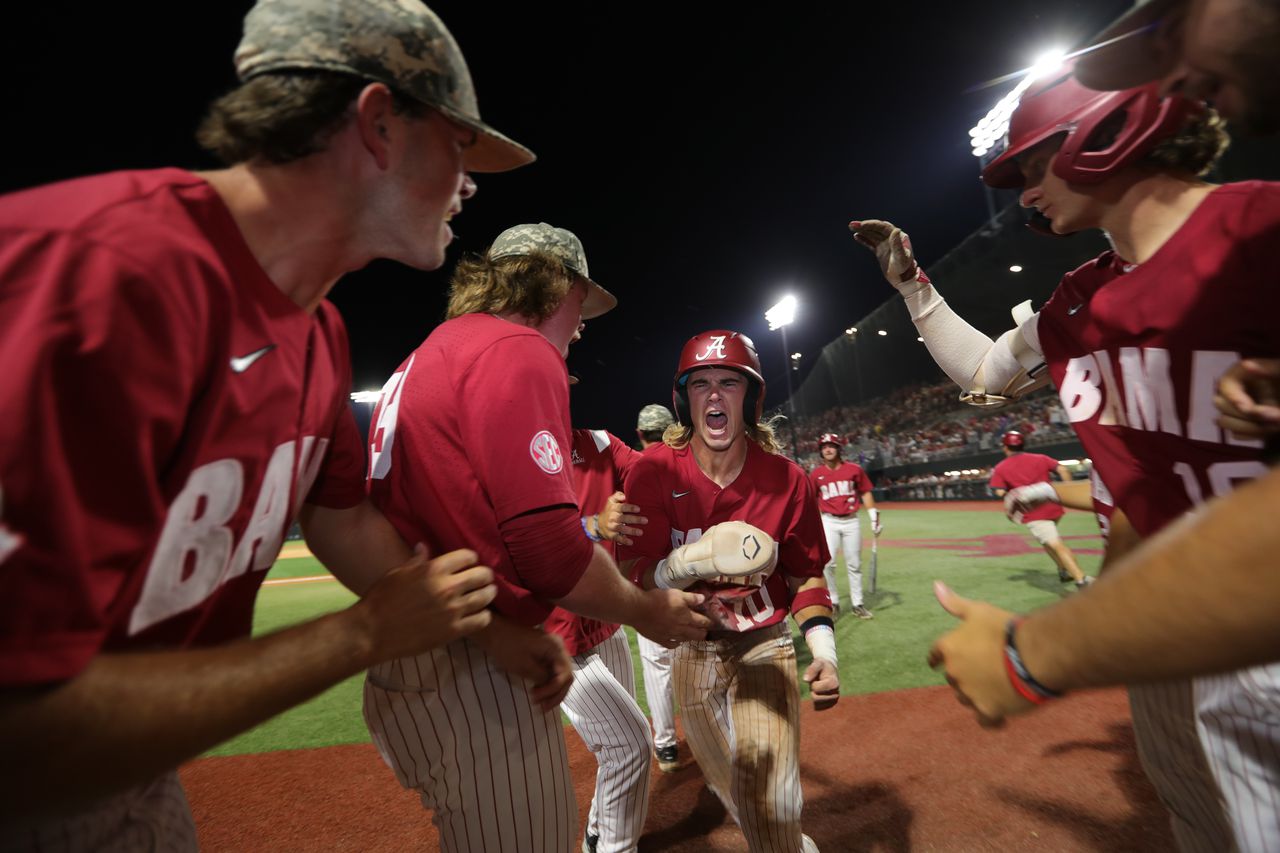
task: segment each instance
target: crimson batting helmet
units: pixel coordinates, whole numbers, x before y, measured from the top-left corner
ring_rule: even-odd
[[[1024,446],[1025,440],[1021,432],[1017,431],[1010,431],[1005,433],[1002,439],[1003,446],[1013,449],[1021,450]]]
[[[838,447],[843,448],[846,444],[846,440],[840,435],[833,433],[823,433],[818,440],[819,447],[826,444],[832,444]]]
[[[1020,189],[1026,182],[1015,160],[1019,155],[1053,137],[1066,134],[1051,168],[1060,179],[1077,184],[1097,184],[1122,168],[1138,161],[1160,142],[1179,133],[1189,117],[1203,110],[1203,105],[1179,95],[1160,97],[1158,81],[1119,91],[1100,92],[1086,88],[1073,77],[1074,60],[1029,86],[1010,118],[1004,151],[983,169],[982,180],[994,188]],[[1105,126],[1111,131],[1115,115],[1123,117],[1113,139],[1101,138],[1098,131]]]
[[[749,379],[743,414],[748,425],[758,422],[762,414],[766,387],[758,355],[750,337],[728,330],[712,330],[694,336],[683,346],[673,384],[673,402],[677,419],[681,424],[692,424],[688,399],[687,382],[689,375],[698,369],[719,368],[734,370],[745,375]]]

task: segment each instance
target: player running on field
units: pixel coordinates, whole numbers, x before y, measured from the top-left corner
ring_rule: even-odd
[[[1021,489],[1020,494],[1029,497],[1047,489],[1053,496],[1034,508],[1016,514],[1013,520],[1025,525],[1055,563],[1061,581],[1074,581],[1078,588],[1083,588],[1093,581],[1081,570],[1071,550],[1062,540],[1058,531],[1058,521],[1065,513],[1050,481],[1051,474],[1056,471],[1062,482],[1071,482],[1070,472],[1056,460],[1045,455],[1025,452],[1025,439],[1020,431],[1008,431],[1002,438],[1003,451],[1006,457],[993,468],[989,485],[997,496],[1002,498],[1012,490]]]
[[[673,398],[679,423],[667,429],[664,444],[645,453],[627,475],[626,494],[648,520],[644,536],[621,552],[632,557],[626,568],[647,588],[694,588],[714,592],[718,626],[702,641],[685,642],[675,649],[673,678],[688,742],[708,784],[743,831],[750,851],[814,851],[817,847],[801,831],[802,794],[799,776],[799,702],[795,650],[785,620],[789,612],[797,620],[814,656],[804,675],[819,710],[835,705],[840,693],[830,600],[822,574],[827,555],[813,489],[803,470],[780,454],[770,424],[761,421],[765,387],[756,351],[749,338],[723,329],[697,335],[684,345],[675,377]],[[755,563],[752,578],[722,578]]]
[[[175,768],[181,762],[378,662],[439,645],[485,625],[492,588],[471,552],[403,563],[375,549],[364,555],[379,578],[353,608],[250,640],[255,595],[295,517],[325,520],[305,528],[312,548],[370,520],[407,558],[408,549],[363,499],[363,450],[348,406],[351,377],[346,330],[327,294],[345,273],[385,257],[425,270],[440,267],[452,235],[447,221],[476,190],[466,171],[501,171],[532,161],[533,155],[481,122],[464,57],[438,17],[416,0],[260,0],[248,14],[234,64],[241,84],[210,107],[197,138],[228,167],[198,174],[178,169],[116,172],[29,190],[0,199],[0,643],[0,844],[6,850],[190,850],[198,845],[194,823]]]
[[[1044,308],[993,342],[952,313],[917,265],[905,235],[887,222],[850,223],[860,240],[874,248],[887,278],[899,289],[933,356],[974,402],[1001,400],[1054,381],[1076,432],[1115,501],[1139,535],[1150,536],[1208,498],[1265,472],[1259,441],[1237,441],[1215,423],[1214,387],[1219,375],[1242,357],[1275,357],[1280,351],[1280,293],[1273,237],[1280,225],[1280,186],[1256,181],[1215,187],[1198,178],[1226,145],[1214,113],[1183,97],[1160,97],[1155,83],[1108,94],[1085,89],[1071,77],[1069,65],[1032,85],[1011,118],[1008,147],[982,173],[991,186],[1021,188],[1021,203],[1036,210],[1043,226],[1060,235],[1089,228],[1104,229],[1114,248],[1066,276]],[[1271,804],[1280,773],[1280,666],[1130,689],[1140,756],[1172,819],[1175,836],[1184,849],[1220,850],[1248,846],[1252,836],[1280,843],[1280,814]],[[1039,684],[1031,671],[1015,672],[1015,686],[1038,701],[1054,694],[1052,684]]]
[[[573,233],[541,223],[515,226],[501,233],[484,255],[460,261],[452,279],[448,316],[386,382],[371,428],[370,496],[408,541],[424,541],[434,549],[470,546],[496,571],[496,611],[523,626],[540,625],[557,606],[603,621],[628,624],[661,641],[702,638],[710,620],[690,609],[703,598],[671,590],[642,591],[625,579],[608,553],[585,536],[572,475],[566,353],[585,323],[615,307],[616,299],[590,279],[581,243]],[[419,656],[371,668],[365,685],[365,715],[377,748],[405,787],[417,790],[432,814],[444,850],[562,853],[577,842],[577,813],[558,708],[537,707],[526,681],[502,671],[502,645],[486,649],[466,638]]]
[[[880,511],[876,508],[872,492],[873,486],[866,472],[859,464],[842,460],[841,450],[845,445],[845,438],[834,433],[824,433],[818,440],[823,462],[810,472],[810,478],[818,494],[823,527],[830,559],[823,571],[834,611],[838,616],[840,599],[836,582],[836,554],[843,554],[849,582],[851,614],[867,621],[874,615],[864,604],[861,567],[861,528],[858,516],[858,507],[866,505],[874,537],[881,534]]]

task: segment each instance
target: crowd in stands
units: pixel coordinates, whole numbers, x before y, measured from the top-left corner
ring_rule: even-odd
[[[886,468],[913,463],[935,461],[993,451],[1000,447],[1000,438],[1007,430],[1018,430],[1026,436],[1028,446],[1044,445],[1074,437],[1065,412],[1054,391],[1046,388],[998,409],[982,409],[960,402],[955,384],[945,381],[904,387],[882,398],[861,405],[832,408],[820,414],[797,416],[795,426],[801,464],[810,469],[821,461],[815,437],[828,431],[844,436],[848,443],[843,456],[868,468]],[[790,438],[789,430],[782,430],[784,437]]]

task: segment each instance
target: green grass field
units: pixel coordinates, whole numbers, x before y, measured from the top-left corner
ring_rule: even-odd
[[[878,591],[866,599],[876,618],[868,622],[845,616],[836,623],[842,694],[868,693],[940,684],[942,680],[924,662],[929,644],[955,621],[936,604],[931,587],[933,579],[942,579],[963,595],[984,599],[1016,611],[1030,610],[1075,592],[1071,584],[1060,584],[1053,564],[1022,526],[1011,525],[999,512],[890,509],[884,512],[885,531],[879,549]],[[216,748],[210,755],[224,755],[364,742],[369,740],[361,714],[361,676],[341,683],[320,696]],[[258,598],[254,632],[265,633],[350,605],[354,597],[333,580],[264,586]],[[1069,512],[1059,527],[1067,539],[1072,549],[1101,549],[1096,524],[1090,515]],[[311,557],[279,560],[267,576],[269,581],[325,574]],[[1094,555],[1077,555],[1086,573],[1094,574],[1100,558]],[[870,539],[864,522],[863,569],[868,568]],[[801,669],[810,661],[802,641],[797,645]],[[646,705],[636,657],[636,682],[641,706]],[[848,594],[842,566],[839,582],[842,593]]]

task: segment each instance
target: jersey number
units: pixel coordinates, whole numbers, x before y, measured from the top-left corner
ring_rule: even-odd
[[[1232,492],[1235,482],[1252,480],[1262,476],[1267,472],[1266,464],[1256,460],[1218,462],[1209,466],[1205,471],[1208,481],[1210,497],[1219,497]],[[1178,462],[1173,465],[1173,470],[1182,480],[1187,494],[1193,505],[1199,506],[1205,502],[1204,491],[1194,469],[1185,462]]]
[[[378,406],[376,423],[371,431],[370,450],[370,478],[375,479],[384,479],[390,471],[398,412],[404,380],[413,363],[413,356],[405,365],[404,370],[394,373],[383,386]]]

